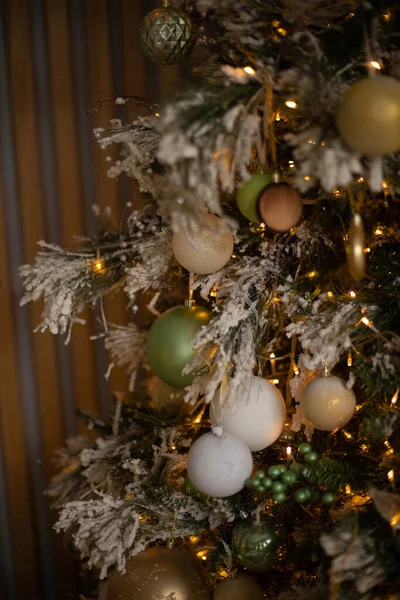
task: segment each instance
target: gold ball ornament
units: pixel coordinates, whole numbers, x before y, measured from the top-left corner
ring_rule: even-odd
[[[204,216],[204,221],[199,228],[190,232],[179,231],[174,233],[172,241],[173,252],[176,259],[184,268],[191,272],[198,274],[209,274],[218,271],[228,262],[232,255],[234,243],[232,232],[226,223],[220,218],[214,215],[209,214]]]
[[[334,429],[343,427],[350,421],[354,414],[356,406],[356,398],[354,393],[351,389],[347,389],[344,381],[338,377],[334,376],[317,377],[307,385],[300,397],[299,402],[304,415],[311,423],[315,428],[324,431],[333,431]]]
[[[110,578],[107,600],[165,600],[171,598],[175,600],[211,600],[211,588],[205,570],[198,559],[188,552],[160,547],[152,547],[134,557],[128,562],[125,574],[115,573]]]
[[[184,390],[171,386],[163,381],[158,377],[154,377],[151,388],[151,401],[157,411],[174,411],[178,410],[184,406]]]
[[[339,131],[342,137],[351,148],[362,154],[369,156],[375,156],[393,153],[400,149],[400,82],[392,77],[380,75],[369,77],[359,80],[345,93],[338,110],[336,120]]]
[[[359,214],[354,214],[348,233],[348,243],[346,249],[347,259],[347,263],[350,275],[356,280],[360,280],[364,278],[366,273],[365,238],[364,228],[362,218]]]
[[[214,591],[213,600],[263,600],[264,598],[263,590],[253,578],[247,575],[241,573],[236,577],[232,579],[227,579],[219,582]]]
[[[157,63],[169,65],[177,64],[189,56],[193,48],[195,40],[192,22],[188,14],[183,11],[170,6],[168,1],[164,0],[163,6],[150,12],[143,20],[140,33],[142,50],[147,57]]]
[[[285,232],[297,225],[302,216],[302,201],[300,195],[291,185],[284,183],[274,183],[265,188],[260,197],[259,205],[259,209],[263,222],[271,229],[278,232]]]

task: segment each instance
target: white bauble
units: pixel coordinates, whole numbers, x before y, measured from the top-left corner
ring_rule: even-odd
[[[344,381],[338,377],[334,376],[327,377],[318,377],[308,384],[301,395],[299,401],[304,415],[311,423],[315,428],[324,431],[330,431],[344,426],[350,421],[354,414],[356,406],[356,398],[352,390],[346,388]]]
[[[228,433],[222,433],[222,435],[216,435],[210,432],[197,439],[189,450],[187,462],[187,471],[190,480],[199,491],[207,495],[222,498],[230,496],[237,493],[244,487],[246,479],[250,477],[253,465],[252,455],[246,444],[238,438]]]
[[[234,405],[225,404],[221,412],[219,408],[219,391],[215,396],[213,402],[215,410],[210,409],[211,424],[221,426],[223,430],[236,436],[246,443],[252,452],[261,450],[269,446],[278,439],[284,428],[286,416],[286,408],[284,400],[278,389],[263,378],[252,376],[248,398],[244,397]]]
[[[220,218],[212,214],[204,215],[204,224],[194,231],[188,232],[179,231],[174,233],[172,241],[173,252],[176,259],[184,268],[191,272],[198,274],[209,274],[218,271],[228,262],[232,255],[234,242],[232,232],[226,223]]]

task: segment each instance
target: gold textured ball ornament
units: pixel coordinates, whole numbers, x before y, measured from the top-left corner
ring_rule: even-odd
[[[346,387],[345,382],[337,376],[329,376],[327,377],[317,377],[306,386],[299,400],[301,408],[305,416],[315,428],[324,431],[333,431],[334,429],[343,427],[349,422],[355,413],[356,405],[356,398],[354,392]]]
[[[189,56],[193,48],[195,39],[192,22],[188,14],[183,11],[170,6],[168,1],[164,0],[163,6],[152,11],[144,18],[141,28],[141,46],[144,53],[147,57],[157,63],[162,64],[171,65],[179,63]]]
[[[392,77],[380,75],[369,77],[359,80],[345,93],[338,110],[336,120],[339,131],[342,137],[351,148],[367,156],[377,156],[397,152],[400,148],[400,82]]]
[[[297,225],[302,216],[302,200],[298,192],[290,185],[286,183],[273,183],[265,188],[260,197],[259,205],[259,209],[263,222],[271,229],[278,232],[285,232]]]
[[[168,599],[181,600],[211,600],[211,588],[205,571],[201,563],[193,554],[175,549],[170,549],[162,547],[152,547],[134,557],[128,562],[125,574],[115,573],[110,578],[107,600],[164,600]]]
[[[173,252],[176,259],[184,268],[191,272],[198,274],[209,274],[220,270],[230,259],[233,251],[234,243],[232,232],[226,223],[220,218],[212,214],[204,215],[204,222],[197,228],[190,232],[179,231],[174,233],[172,241]]]
[[[159,377],[154,377],[151,388],[151,401],[157,411],[175,411],[180,409],[185,406],[184,399],[184,390],[171,386],[164,382]]]
[[[219,582],[214,591],[213,600],[263,600],[264,596],[263,591],[259,584],[251,577],[242,573],[232,579],[227,579]]]

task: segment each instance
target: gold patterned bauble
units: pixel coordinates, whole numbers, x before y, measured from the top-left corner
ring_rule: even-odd
[[[128,562],[125,574],[115,573],[110,578],[107,600],[165,600],[169,599],[178,600],[211,600],[211,588],[205,571],[201,563],[193,554],[175,549],[170,549],[162,547],[152,547],[134,557]]]
[[[300,405],[306,419],[317,429],[324,431],[333,431],[334,429],[343,427],[350,421],[354,414],[356,407],[356,398],[354,392],[346,387],[345,381],[335,376],[329,376],[327,377],[317,377],[307,385],[299,399]]]
[[[233,251],[234,243],[232,232],[223,219],[211,214],[203,215],[203,220],[199,227],[190,232],[180,231],[175,232],[172,239],[172,246],[174,255],[177,261],[186,269],[191,272],[198,274],[209,274],[220,270],[230,259]]]
[[[291,186],[285,183],[274,183],[267,186],[261,194],[259,202],[259,209],[263,222],[271,229],[278,232],[285,232],[297,225],[301,218],[302,214],[302,201],[298,192]]]
[[[213,600],[263,600],[264,598],[263,590],[253,578],[247,575],[241,573],[236,577],[232,579],[227,579],[219,582],[214,591]]]
[[[378,75],[374,77],[368,77],[360,80],[351,87],[344,96],[338,110],[336,120],[338,128],[342,137],[351,148],[367,156],[375,156],[393,153],[400,149],[400,81],[388,76]]]
[[[365,236],[362,218],[358,213],[353,216],[348,235],[348,244],[346,248],[347,262],[350,275],[356,280],[360,280],[364,278],[366,265],[365,248]]]
[[[193,48],[195,39],[193,29],[193,25],[189,16],[183,11],[170,6],[168,1],[164,0],[163,6],[152,11],[144,18],[141,28],[141,46],[143,51],[147,57],[157,63],[169,65],[177,64],[189,56]]]

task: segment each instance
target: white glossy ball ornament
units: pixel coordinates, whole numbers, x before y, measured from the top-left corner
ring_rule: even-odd
[[[246,443],[252,452],[262,450],[274,443],[282,433],[285,424],[286,414],[286,408],[284,400],[278,389],[266,380],[256,376],[252,376],[248,397],[243,397],[236,405],[225,404],[221,412],[219,408],[219,391],[215,396],[213,402],[215,409],[211,408],[210,415],[212,424],[221,426],[223,430],[236,436]]]
[[[226,223],[220,218],[214,215],[209,214],[204,216],[204,223],[196,230],[189,232],[179,231],[174,233],[172,241],[173,252],[176,259],[184,268],[191,272],[198,274],[209,274],[217,271],[224,267],[231,257],[234,244],[232,232]]]
[[[244,487],[246,479],[250,477],[253,465],[252,455],[247,445],[240,439],[228,433],[223,433],[219,435],[210,432],[203,435],[196,440],[189,450],[187,462],[187,471],[190,480],[199,491],[207,495],[219,498],[223,498],[236,494]]]
[[[315,428],[324,431],[333,431],[334,429],[343,427],[349,422],[355,413],[356,403],[356,398],[353,391],[346,388],[345,382],[337,376],[329,376],[327,377],[318,377],[308,384],[300,397],[300,405],[305,416]]]

